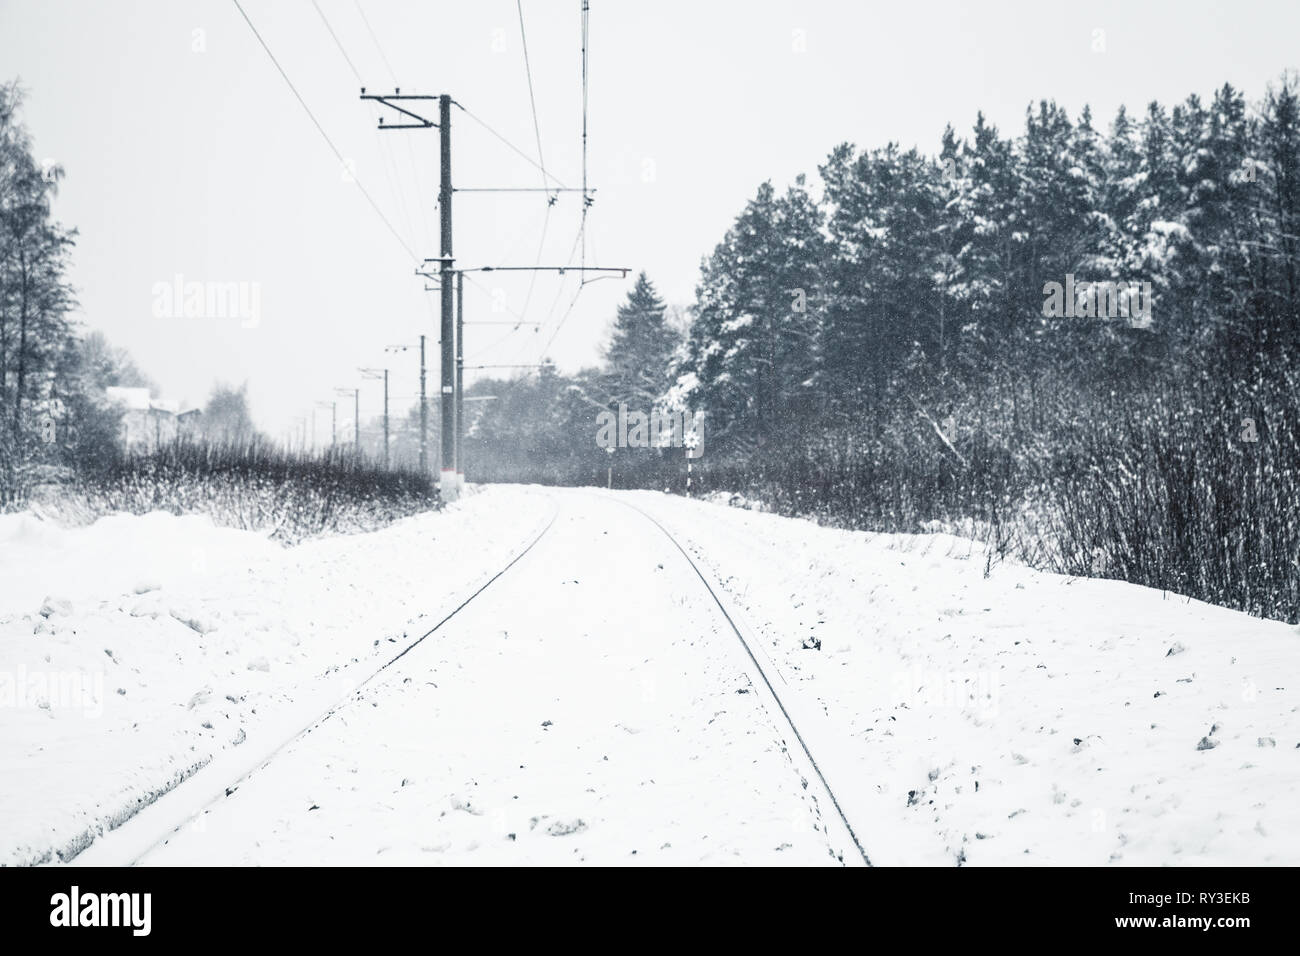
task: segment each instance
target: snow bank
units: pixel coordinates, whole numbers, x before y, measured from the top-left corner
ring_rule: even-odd
[[[393,655],[405,637],[421,634],[485,574],[497,570],[552,512],[543,494],[528,491],[485,489],[438,513],[407,518],[379,532],[319,539],[285,550],[256,533],[217,528],[206,518],[159,514],[107,517],[84,529],[61,529],[30,514],[0,516],[0,818],[0,865],[69,859],[106,828],[114,826],[228,749],[267,737],[318,698],[323,677],[364,677]]]
[[[0,617],[38,611],[45,598],[89,600],[196,584],[206,576],[256,564],[280,556],[282,549],[257,533],[216,527],[208,516],[176,516],[161,512],[140,516],[122,514],[102,518],[86,528],[64,528],[28,512],[0,516]]]
[[[1300,861],[1300,632],[1295,628],[1121,582],[1064,578],[1006,562],[990,568],[982,548],[952,535],[873,535],[650,492],[614,494],[647,510],[682,539],[753,632],[754,651],[789,707],[874,864],[1293,865]],[[628,556],[583,571],[609,593],[587,613],[608,624],[600,645],[573,641],[573,633],[533,634],[521,624],[489,646],[464,622],[437,645],[439,665],[456,671],[460,717],[470,726],[499,681],[464,682],[462,666],[484,658],[533,672],[523,645],[557,663],[552,680],[519,682],[540,696],[529,732],[550,742],[564,732],[614,764],[637,751],[607,749],[635,733],[626,727],[594,744],[582,735],[616,724],[567,716],[560,704],[604,714],[588,657],[616,652],[640,663],[673,651],[672,674],[710,671],[683,699],[716,717],[715,697],[742,693],[717,675],[740,674],[711,641],[733,641],[721,628],[697,648],[707,604],[688,577],[673,648],[655,646],[669,617],[627,599],[650,573],[643,540],[590,505],[596,493],[495,487],[375,533],[322,539],[282,551],[255,534],[218,530],[200,518],[111,518],[81,530],[62,531],[27,515],[0,518],[0,864],[68,859],[96,836],[207,763],[273,745],[325,695],[373,672],[409,638],[422,633],[533,537],[565,494],[577,527],[617,540]],[[737,780],[718,754],[735,750],[708,717],[689,726],[714,728],[682,751],[686,716],[641,702],[664,729],[663,760],[690,753],[722,797]],[[549,600],[563,619],[570,566],[581,564],[581,546],[562,549],[564,587],[516,574],[478,613],[487,622]],[[456,747],[458,772],[477,781],[483,756],[469,733]],[[739,706],[727,707],[733,739],[762,731]],[[519,792],[511,771],[521,760],[499,766],[502,801]],[[391,820],[371,801],[373,826],[418,826],[420,816]],[[615,681],[604,689],[612,698],[642,698]],[[446,747],[423,758],[446,773]],[[555,778],[555,794],[571,791],[574,778]],[[766,840],[766,823],[755,818],[750,829]],[[363,720],[351,747],[367,739]]]
[[[1121,581],[1070,579],[1003,562],[988,573],[981,548],[949,536],[865,534],[646,492],[629,497],[683,537],[750,621],[783,688],[811,713],[814,754],[838,771],[838,792],[870,855],[877,864],[1295,865],[1300,859],[1300,630]]]

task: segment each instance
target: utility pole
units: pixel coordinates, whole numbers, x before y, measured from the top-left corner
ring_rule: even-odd
[[[427,451],[427,411],[426,388],[426,362],[425,335],[420,335],[420,427],[419,450],[419,463],[421,476],[428,476]]]
[[[445,407],[447,397],[447,375],[443,375],[444,404],[443,462],[450,462],[457,492],[463,491],[465,466],[463,441],[464,433],[464,350],[463,337],[465,324],[463,308],[464,276],[467,272],[519,271],[568,273],[618,273],[625,279],[630,269],[622,267],[550,266],[485,266],[473,268],[451,268],[452,258],[449,254],[437,259],[425,259],[423,263],[440,262],[440,271],[436,274],[417,268],[416,274],[438,281],[443,303],[443,328],[447,327],[446,305],[450,297],[448,277],[451,273],[456,275],[454,345],[454,375],[451,449],[448,454],[447,419]],[[540,327],[540,323],[529,323],[521,318],[517,321],[499,322],[517,327],[525,325]],[[471,368],[536,368],[540,365],[522,366],[475,366]],[[446,335],[444,331],[443,368],[449,367]],[[499,324],[489,320],[469,324],[480,325]],[[445,211],[444,224],[449,221],[450,211]],[[435,290],[426,284],[426,292]],[[444,465],[444,476],[449,469]]]
[[[384,433],[384,452],[383,461],[385,470],[389,468],[389,402],[388,369],[361,368],[359,370],[364,377],[372,379],[382,378],[384,383],[383,427]]]
[[[379,121],[379,130],[440,128],[441,140],[441,178],[440,203],[442,210],[442,256],[450,256],[451,242],[450,116],[451,96],[444,94],[440,96],[401,94],[399,87],[391,94],[367,94],[364,86],[359,97],[363,100],[373,100],[414,122],[393,123],[385,124],[382,115]],[[427,447],[427,424],[425,336],[421,335],[421,397],[420,470],[422,474],[428,474]],[[443,300],[442,333],[444,356],[443,385],[450,385],[449,379],[451,334],[449,288],[444,285]],[[426,101],[439,99],[440,124],[436,124],[394,101]],[[450,422],[446,409],[453,396],[444,393],[443,431],[446,436]],[[443,269],[449,268],[451,262],[444,262]],[[444,501],[449,499],[444,489]]]
[[[455,395],[456,399],[455,416],[455,459],[458,485],[463,488],[465,465],[463,455],[463,371],[464,361],[463,338],[464,319],[463,310],[464,272],[457,272],[457,290],[456,366]]]
[[[367,94],[363,86],[360,99],[374,101],[400,114],[404,122],[386,124],[381,115],[379,130],[438,128],[440,143],[440,246],[438,279],[441,302],[440,333],[440,412],[441,426],[439,491],[443,501],[455,501],[463,487],[463,464],[461,457],[462,406],[459,395],[463,384],[463,349],[460,341],[464,322],[454,317],[453,293],[459,297],[463,290],[460,271],[454,268],[452,213],[453,190],[451,168],[451,96],[445,93],[437,96],[401,94],[399,87],[391,94]],[[427,473],[426,437],[427,419],[424,380],[424,336],[421,340],[421,471]],[[439,118],[437,124],[400,103],[437,98],[439,105]],[[593,198],[586,182],[586,114],[584,85],[584,181],[582,188],[584,209],[592,204]],[[504,271],[556,271],[562,275],[573,267],[505,267]],[[574,272],[621,272],[625,277],[628,270],[585,267],[585,240],[584,261]],[[547,179],[555,180],[544,171],[543,192],[570,191],[556,180],[559,190],[551,189]],[[457,272],[457,289],[453,290],[451,280],[452,272]],[[498,191],[491,188],[476,188],[468,191]],[[486,267],[475,271],[492,271],[492,267]],[[585,80],[585,42],[584,38],[584,84]],[[417,268],[416,274],[429,275]],[[586,9],[584,2],[584,37]]]
[[[420,335],[420,389],[419,393],[420,405],[419,466],[421,475],[427,475],[427,415],[426,392],[425,336]],[[388,419],[387,404],[388,400],[387,369],[385,369],[385,434],[388,435]],[[385,346],[385,352],[393,353],[409,351],[410,346],[402,345]],[[386,448],[388,440],[386,436]]]
[[[451,97],[443,93],[439,98],[440,168],[441,177],[439,198],[441,226],[440,259],[441,322],[440,333],[441,422],[442,426],[441,447],[440,495],[444,501],[453,501],[458,497],[459,487],[456,470],[455,381],[455,333],[451,276],[453,261],[451,146]]]

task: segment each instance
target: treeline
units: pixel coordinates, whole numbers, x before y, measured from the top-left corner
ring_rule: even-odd
[[[400,456],[390,470],[342,445],[312,452],[275,448],[254,426],[244,386],[216,384],[198,420],[182,429],[144,429],[130,448],[123,427],[124,407],[109,400],[106,389],[113,386],[143,389],[155,400],[159,390],[124,352],[73,320],[77,299],[66,275],[77,232],[54,221],[51,206],[65,173],[61,166],[37,162],[28,133],[19,117],[23,93],[16,83],[0,85],[0,511],[30,506],[38,490],[42,511],[79,523],[118,511],[203,512],[225,526],[269,531],[287,544],[321,532],[367,530],[436,505],[437,495],[427,476],[405,467]]]
[[[37,161],[29,135],[19,116],[24,93],[16,82],[0,84],[0,509],[20,506],[32,486],[106,468],[119,460],[121,410],[106,402],[105,391],[110,385],[157,390],[123,350],[112,347],[101,333],[84,330],[72,317],[78,301],[66,275],[77,233],[54,220],[51,207],[66,173],[61,165]]]
[[[504,402],[476,423],[483,448],[513,449],[511,478],[604,482],[606,453],[594,446],[595,413],[623,401],[704,411],[706,452],[695,466],[695,486],[753,493],[776,508],[852,527],[912,531],[952,526],[984,536],[998,555],[1012,553],[1058,571],[1118,577],[1293,621],[1300,617],[1300,384],[1295,368],[1300,332],[1300,105],[1295,78],[1287,74],[1254,103],[1226,84],[1206,101],[1194,95],[1170,109],[1153,102],[1137,117],[1122,109],[1103,129],[1086,108],[1076,118],[1046,100],[1029,108],[1022,132],[1006,137],[980,115],[967,137],[945,129],[935,156],[892,144],[865,151],[844,144],[831,152],[815,186],[802,178],[782,193],[764,183],[705,262],[684,340],[663,357],[673,331],[639,286],[617,320],[606,369],[566,379],[549,372],[524,384],[491,383]],[[618,451],[623,483],[663,486],[684,470],[680,453]]]
[[[553,484],[612,484],[616,487],[653,487],[684,491],[685,477],[682,448],[615,447],[608,450],[597,443],[600,416],[608,411],[617,414],[619,405],[647,414],[657,408],[668,410],[666,397],[674,383],[686,322],[669,309],[643,272],[618,310],[605,351],[604,367],[566,376],[548,362],[534,375],[506,380],[483,379],[466,388],[465,439],[466,478],[470,481],[517,481]]]
[[[111,436],[116,426],[99,414],[90,398],[89,383],[114,357],[101,340],[90,349],[81,348],[70,315],[76,300],[65,276],[75,233],[51,219],[51,201],[64,174],[60,166],[37,163],[28,134],[18,118],[23,96],[16,83],[0,85],[0,506],[9,503],[40,464],[65,464],[74,458],[89,457],[106,433]]]
[[[1012,404],[1005,424],[1032,428],[1067,370],[1076,381],[1110,383],[1175,365],[1206,349],[1232,363],[1222,373],[1243,375],[1260,354],[1284,349],[1297,332],[1300,123],[1295,83],[1287,77],[1253,110],[1227,85],[1206,104],[1194,95],[1170,111],[1154,102],[1137,121],[1121,110],[1103,133],[1086,108],[1074,121],[1055,103],[1043,102],[1028,110],[1023,134],[1006,139],[981,116],[967,139],[945,130],[937,157],[891,145],[865,152],[841,145],[822,166],[817,196],[802,180],[782,196],[765,183],[705,264],[680,380],[684,401],[702,402],[710,412],[711,434],[750,450],[802,431],[808,417],[879,438],[899,412],[915,417],[914,400],[937,419],[951,408],[956,439],[967,443],[990,428],[987,389],[997,384]],[[1048,283],[1065,284],[1068,276],[1083,282],[1151,284],[1150,328],[1098,317],[1045,317]]]

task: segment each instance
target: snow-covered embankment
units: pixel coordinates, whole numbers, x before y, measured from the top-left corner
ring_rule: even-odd
[[[488,488],[443,511],[409,518],[377,533],[328,537],[285,550],[256,533],[215,527],[201,516],[113,516],[81,529],[61,529],[29,513],[0,516],[0,850],[0,865],[64,861],[226,750],[264,744],[364,678],[502,566],[541,526],[553,509],[541,493]]]

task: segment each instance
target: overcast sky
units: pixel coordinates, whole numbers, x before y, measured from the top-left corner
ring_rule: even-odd
[[[72,274],[86,323],[128,349],[167,397],[201,405],[214,381],[248,382],[256,419],[274,435],[338,388],[359,384],[358,366],[391,366],[394,403],[405,405],[418,389],[416,353],[386,354],[383,347],[430,336],[431,381],[436,383],[437,300],[414,274],[414,258],[437,255],[437,130],[375,131],[380,109],[358,100],[358,80],[310,0],[240,0],[249,16],[316,117],[401,238],[394,236],[338,162],[230,0],[0,0],[0,79],[20,78],[29,92],[24,116],[39,155],[67,168],[55,212],[80,233]],[[1229,81],[1255,99],[1282,70],[1297,67],[1300,5],[1293,2],[871,2],[856,0],[590,0],[589,183],[598,190],[588,221],[588,264],[645,269],[671,303],[690,304],[700,263],[763,179],[781,186],[816,167],[839,141],[872,148],[893,140],[934,153],[946,122],[965,132],[981,109],[1005,132],[1019,132],[1028,102],[1053,97],[1075,114],[1087,102],[1105,125],[1121,103],[1138,110],[1153,98],[1168,104]],[[317,0],[352,63],[371,90],[450,94],[524,151],[537,155],[516,6],[512,0]],[[545,166],[569,187],[581,183],[580,0],[523,0]],[[574,245],[580,203],[564,193],[548,216],[543,195],[459,194],[454,203],[456,256],[461,266],[535,263],[565,264]],[[575,292],[576,280],[551,275],[506,277],[498,272],[466,287],[466,319],[501,321],[519,313],[545,327],[470,326],[466,348],[468,364],[536,363]],[[453,111],[453,168],[456,185],[537,187],[542,174],[461,112]],[[261,320],[156,318],[155,285],[196,281],[259,283]],[[553,343],[549,354],[566,370],[595,362],[617,303],[631,284],[612,279],[586,286]],[[380,387],[364,383],[363,418],[380,411]]]

